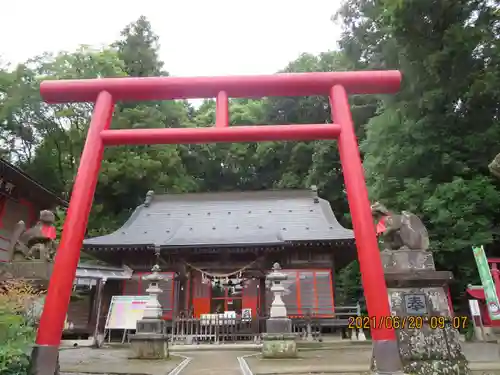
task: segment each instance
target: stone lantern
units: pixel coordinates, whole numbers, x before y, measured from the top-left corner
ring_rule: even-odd
[[[285,273],[281,272],[281,268],[278,263],[274,263],[271,273],[268,274],[267,279],[270,285],[270,290],[273,294],[273,299],[270,310],[270,318],[268,321],[267,332],[291,332],[291,320],[287,316],[287,310],[282,298],[284,296],[285,290],[283,283],[288,277]]]
[[[164,332],[164,323],[162,319],[162,308],[157,296],[163,291],[159,287],[159,282],[165,278],[159,273],[160,269],[159,265],[155,264],[151,269],[152,273],[143,277],[142,279],[149,282],[149,286],[146,290],[150,297],[145,307],[143,318],[137,322],[136,333],[130,336],[132,350],[135,358],[148,359],[164,359],[169,357],[168,344],[168,338]]]
[[[150,298],[146,304],[144,315],[144,319],[157,319],[162,317],[162,308],[160,302],[159,304],[158,295],[164,291],[159,288],[159,282],[164,279],[163,275],[159,274],[160,268],[158,264],[156,264],[151,269],[152,273],[148,275],[142,277],[142,280],[149,282],[149,286],[146,290],[146,293],[148,293]]]
[[[288,318],[285,304],[282,298],[286,289],[282,283],[287,279],[287,275],[281,271],[281,267],[278,263],[274,263],[272,270],[267,276],[267,280],[270,286],[270,290],[273,294],[273,299],[270,310],[270,316],[266,323],[266,333],[263,334],[263,339],[262,354],[264,358],[295,358],[297,355],[297,350],[296,341],[297,335],[291,333],[291,320]]]

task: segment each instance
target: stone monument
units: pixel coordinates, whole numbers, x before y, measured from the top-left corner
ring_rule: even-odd
[[[158,300],[158,295],[162,292],[157,283],[162,280],[163,276],[159,274],[160,268],[156,263],[152,268],[152,273],[143,277],[142,279],[149,282],[149,286],[146,291],[150,297],[146,305],[143,319],[137,322],[136,333],[130,336],[132,353],[135,358],[144,359],[164,359],[169,358],[168,342],[168,338],[164,331],[164,323],[162,319],[162,307]]]
[[[271,285],[270,290],[273,294],[273,301],[271,305],[269,318],[266,322],[266,333],[263,334],[263,339],[262,354],[264,358],[293,358],[297,357],[296,335],[291,332],[291,321],[287,315],[286,307],[282,299],[285,289],[282,282],[287,279],[287,275],[281,272],[281,268],[279,264],[275,263],[271,272],[268,274],[267,279]]]
[[[401,214],[393,214],[379,203],[372,205],[372,214],[377,223],[377,230],[382,246],[381,256],[388,290],[390,306],[393,317],[391,321],[396,331],[400,356],[405,374],[420,375],[436,374],[461,375],[470,374],[467,361],[460,346],[458,328],[466,322],[458,317],[452,318],[445,287],[453,278],[450,271],[436,271],[432,253],[429,250],[429,239],[426,228],[417,216],[404,210]],[[375,360],[371,369],[376,370]]]

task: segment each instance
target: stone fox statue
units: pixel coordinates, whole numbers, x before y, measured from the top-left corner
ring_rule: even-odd
[[[54,226],[55,218],[53,211],[43,210],[40,214],[39,220],[36,225],[26,230],[26,226],[23,221],[19,221],[16,225],[13,231],[9,247],[9,261],[24,260],[37,260],[52,261],[56,250],[56,231]]]
[[[399,214],[391,213],[383,204],[376,202],[371,207],[372,215],[376,223],[377,234],[382,241],[384,249],[391,250],[427,250],[429,247],[429,239],[427,231],[421,220],[415,215],[407,211],[403,211]]]

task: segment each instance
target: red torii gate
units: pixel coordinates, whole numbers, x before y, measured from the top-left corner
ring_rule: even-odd
[[[385,372],[397,371],[401,368],[394,329],[384,326],[384,318],[391,315],[385,281],[357,142],[348,101],[348,94],[370,94],[393,93],[399,90],[401,82],[400,71],[362,71],[358,72],[336,72],[281,74],[258,76],[198,77],[107,78],[103,79],[43,81],[40,90],[44,100],[49,103],[94,102],[95,106],[72,193],[60,243],[56,258],[32,356],[34,373],[41,375],[54,375],[58,351],[71,292],[97,182],[105,146],[121,145],[275,141],[324,140],[337,139],[358,253],[360,268],[368,312],[379,323],[371,327],[375,359],[379,370]],[[217,97],[215,128],[177,128],[109,130],[116,101],[147,101]],[[229,127],[228,98],[260,98],[266,96],[308,96],[312,95],[329,96],[332,112],[333,124],[245,126]]]

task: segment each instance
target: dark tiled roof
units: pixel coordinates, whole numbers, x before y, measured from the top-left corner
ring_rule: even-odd
[[[317,197],[316,191],[308,190],[285,190],[283,191],[269,191],[155,195],[149,205],[140,205],[124,225],[114,233],[84,240],[84,248],[123,246],[199,247],[208,246],[235,245],[244,246],[280,244],[307,241],[353,240],[353,232],[342,227],[338,222],[329,204],[326,200]]]
[[[93,264],[79,263],[77,269],[75,279],[106,279],[113,280],[130,279],[133,272],[130,268],[126,267],[116,267],[97,265]]]

